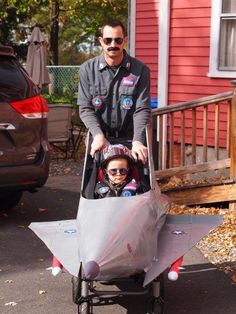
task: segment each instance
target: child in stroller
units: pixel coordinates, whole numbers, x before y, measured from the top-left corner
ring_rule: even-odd
[[[130,150],[125,146],[121,144],[107,146],[102,152],[101,157],[101,169],[103,178],[98,178],[100,179],[96,185],[95,190],[95,198],[99,198],[119,196],[131,196],[141,193],[141,186],[134,177],[133,171],[134,167],[134,161]]]

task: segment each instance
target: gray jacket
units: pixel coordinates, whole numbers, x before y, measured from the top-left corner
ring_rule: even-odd
[[[116,70],[107,65],[103,54],[87,61],[80,67],[80,79],[78,91],[78,101],[80,116],[86,127],[89,129],[93,136],[102,132],[107,136],[112,133],[117,132],[123,137],[133,135],[133,140],[144,142],[145,136],[145,128],[150,118],[151,113],[150,96],[150,71],[148,67],[138,60],[130,56],[124,50],[124,58],[120,66]]]

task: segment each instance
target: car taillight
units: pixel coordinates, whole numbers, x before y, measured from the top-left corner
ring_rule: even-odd
[[[34,97],[25,99],[23,100],[10,102],[10,105],[18,112],[26,118],[32,119],[45,118],[47,117],[48,110],[48,106],[46,101],[43,97],[42,95],[39,95]]]

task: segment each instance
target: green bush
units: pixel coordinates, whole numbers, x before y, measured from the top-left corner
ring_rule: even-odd
[[[43,95],[46,100],[48,104],[73,104],[71,105],[76,106],[77,102],[77,95],[72,95],[64,94],[60,95],[56,94],[51,94],[43,93]]]

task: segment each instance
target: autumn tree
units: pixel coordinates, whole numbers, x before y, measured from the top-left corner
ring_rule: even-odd
[[[58,52],[56,50],[58,46],[61,53],[67,61],[70,61],[68,57],[78,53],[78,47],[81,43],[85,44],[87,48],[91,47],[90,52],[96,43],[97,38],[99,34],[99,27],[105,19],[114,18],[121,20],[126,24],[128,19],[128,0],[74,0],[76,1],[66,0],[62,1],[56,0],[52,0],[52,9],[51,32],[51,56],[55,55],[55,59],[52,58],[52,63],[56,64]],[[56,45],[56,41],[57,37],[59,41],[59,46]],[[56,28],[59,32],[59,35],[56,30]]]
[[[23,25],[31,27],[38,25],[48,36],[50,55],[50,64],[58,64],[58,60],[63,63],[73,63],[73,58],[81,54],[79,47],[81,47],[82,42],[88,51],[93,51],[99,33],[99,27],[104,20],[110,18],[115,18],[121,20],[126,24],[128,19],[128,1],[126,0],[34,0],[2,0],[0,3],[0,37],[2,42],[10,42],[15,37],[19,39],[24,38],[25,32]]]
[[[24,37],[24,35],[21,27],[22,23],[24,23],[28,20],[29,16],[33,16],[40,8],[48,5],[49,0],[1,0],[0,3],[0,41],[3,43],[7,43],[12,41],[16,35]]]

